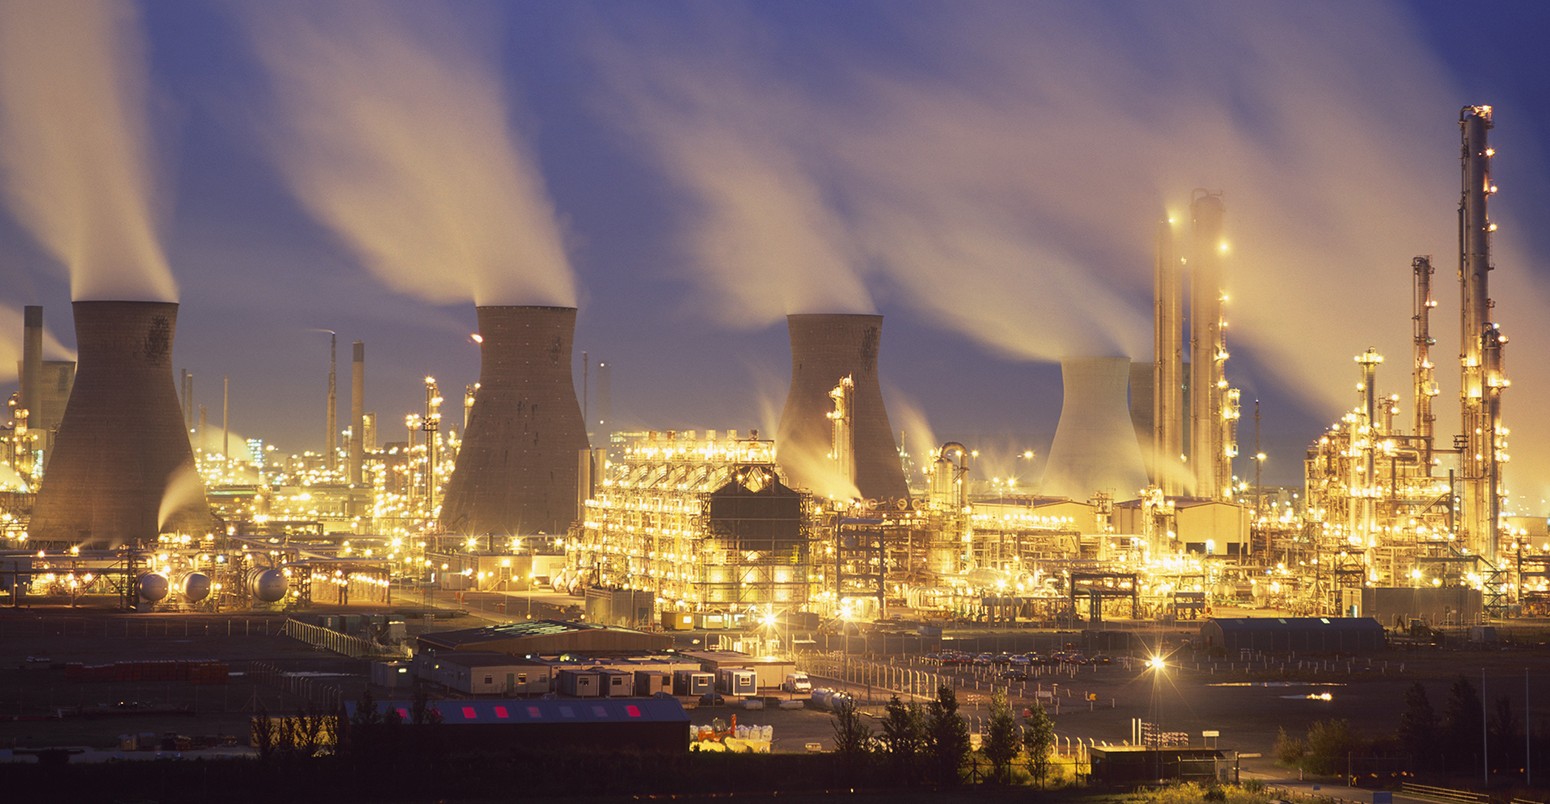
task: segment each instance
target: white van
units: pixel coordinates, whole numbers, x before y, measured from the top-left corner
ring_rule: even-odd
[[[806,693],[812,691],[812,685],[810,680],[806,673],[798,671],[787,675],[782,685],[783,690],[790,693]]]

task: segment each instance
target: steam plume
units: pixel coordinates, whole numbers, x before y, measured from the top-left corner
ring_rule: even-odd
[[[1149,356],[1151,236],[1159,207],[1180,208],[1194,186],[1225,191],[1228,210],[1228,348],[1242,353],[1229,370],[1253,364],[1325,422],[1352,406],[1350,356],[1374,345],[1402,367],[1409,352],[1409,263],[1413,255],[1455,253],[1459,106],[1495,100],[1461,97],[1400,5],[1186,3],[1161,5],[992,6],[973,16],[931,6],[890,28],[908,62],[895,64],[891,53],[817,36],[801,43],[804,63],[822,65],[821,81],[780,59],[767,37],[721,57],[690,47],[655,47],[612,64],[634,71],[620,86],[660,85],[672,91],[635,99],[629,120],[690,186],[696,203],[711,208],[752,204],[768,192],[760,183],[713,175],[718,155],[687,146],[687,133],[702,127],[756,134],[743,150],[790,186],[814,186],[826,237],[791,231],[790,237],[829,248],[815,263],[848,265],[873,293],[889,292],[941,324],[1011,356],[1051,361],[1064,352]],[[1496,240],[1499,270],[1493,290],[1504,332],[1519,333],[1544,296],[1506,235]],[[1547,444],[1539,420],[1517,407],[1550,391],[1550,369],[1508,356],[1514,386],[1505,405],[1514,443]],[[801,216],[765,217],[759,227],[713,230],[705,222],[739,219],[701,211],[684,217],[691,238],[711,231],[741,258],[776,236],[768,227],[800,224]],[[1512,465],[1513,477],[1546,476],[1520,448]],[[705,270],[735,284],[742,264],[706,261]],[[1444,400],[1457,398],[1457,369],[1440,371]],[[1438,282],[1440,310],[1456,309],[1456,290]],[[1500,205],[1510,204],[1510,173],[1499,163]],[[1544,348],[1515,335],[1509,349],[1521,356]],[[1381,380],[1403,392],[1409,381],[1396,371]],[[1501,106],[1497,133],[1509,125],[1510,109]]]
[[[0,166],[6,198],[15,215],[68,271],[75,300],[105,299],[176,300],[177,288],[157,233],[149,136],[145,113],[147,72],[138,15],[132,4],[118,0],[62,0],[55,2],[0,0]]]
[[[298,199],[383,281],[396,290],[435,302],[472,301],[480,305],[532,304],[574,306],[576,293],[553,210],[538,167],[513,129],[498,71],[498,53],[486,33],[492,28],[460,5],[458,14],[402,3],[330,2],[251,5],[242,10],[258,54],[272,78],[275,124],[268,150]]]

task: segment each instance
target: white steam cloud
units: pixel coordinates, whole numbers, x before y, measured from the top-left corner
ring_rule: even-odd
[[[178,290],[157,232],[150,136],[145,115],[147,71],[138,16],[133,4],[116,0],[0,0],[0,174],[11,210],[45,249],[69,271],[73,298],[176,301]]]
[[[403,3],[342,2],[257,4],[241,7],[246,25],[273,83],[273,124],[267,148],[296,196],[376,275],[395,290],[439,303],[575,305],[576,291],[556,217],[537,164],[514,130],[491,25],[468,6],[457,11]]]
[[[890,15],[894,55],[819,35],[802,42],[804,64],[822,65],[819,79],[780,59],[779,38],[747,37],[752,46],[708,57],[704,48],[652,46],[604,62],[620,88],[665,87],[624,100],[631,134],[640,134],[701,208],[685,218],[686,239],[718,245],[696,250],[702,269],[735,304],[764,299],[763,321],[824,295],[835,279],[896,297],[939,323],[1006,354],[1031,359],[1114,352],[1150,358],[1151,279],[1155,223],[1169,212],[1185,221],[1192,188],[1222,190],[1227,206],[1228,343],[1321,418],[1332,421],[1355,403],[1352,356],[1373,345],[1390,358],[1380,382],[1409,402],[1410,262],[1417,253],[1434,255],[1440,432],[1457,397],[1455,261],[1459,107],[1494,99],[1460,97],[1402,8],[1381,4],[1174,4],[979,5],[974,15],[935,5],[905,19]],[[1509,477],[1517,490],[1538,495],[1550,479],[1544,459],[1550,433],[1521,401],[1550,394],[1550,368],[1512,357],[1544,351],[1546,331],[1528,332],[1530,314],[1546,297],[1506,234],[1496,240],[1495,315],[1509,335],[1507,419],[1516,447]],[[799,287],[780,294],[743,291],[751,266]],[[769,243],[803,244],[789,253],[804,264],[773,269],[757,255]],[[693,137],[708,131],[741,138],[741,145],[700,146]],[[1498,163],[1499,205],[1510,204],[1511,177]],[[1511,126],[1511,110],[1498,107],[1498,127]],[[743,161],[727,170],[728,151]]]

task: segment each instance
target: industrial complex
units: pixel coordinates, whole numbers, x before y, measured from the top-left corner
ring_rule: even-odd
[[[481,377],[462,394],[462,419],[445,415],[438,382],[425,378],[425,409],[406,413],[404,439],[392,440],[364,395],[365,344],[354,343],[347,427],[340,428],[331,356],[326,443],[320,451],[280,457],[256,441],[233,444],[192,407],[192,374],[172,375],[177,304],[106,300],[76,301],[77,364],[41,360],[42,308],[26,309],[20,384],[3,437],[15,482],[5,494],[0,590],[9,605],[52,598],[111,599],[128,609],[202,611],[386,602],[397,588],[456,592],[551,590],[571,596],[588,622],[642,629],[812,630],[826,623],[868,621],[1043,623],[1129,618],[1197,618],[1220,606],[1252,605],[1317,616],[1371,616],[1386,624],[1455,624],[1545,609],[1550,556],[1543,518],[1506,510],[1505,342],[1489,296],[1492,108],[1472,105],[1460,113],[1463,179],[1460,204],[1461,388],[1454,428],[1437,398],[1432,257],[1415,257],[1409,394],[1382,394],[1384,356],[1370,349],[1355,356],[1356,404],[1308,444],[1302,489],[1264,488],[1254,476],[1259,456],[1240,456],[1241,401],[1231,379],[1222,278],[1229,221],[1224,192],[1195,191],[1188,219],[1159,222],[1155,274],[1155,352],[1150,366],[1125,356],[1073,355],[1063,361],[1064,405],[1039,483],[1010,489],[976,476],[975,445],[950,442],[918,461],[904,454],[881,392],[887,371],[881,316],[809,311],[789,315],[791,382],[777,432],[671,429],[617,433],[585,422],[573,373],[574,307],[484,306],[474,309]]]

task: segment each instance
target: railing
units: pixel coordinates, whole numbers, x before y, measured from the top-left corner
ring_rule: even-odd
[[[1486,794],[1463,790],[1406,782],[1402,784],[1401,791],[1406,796],[1441,802],[1490,802],[1490,797]]]
[[[369,640],[340,633],[331,629],[313,625],[292,619],[286,619],[284,629],[284,635],[302,642],[353,658],[377,658],[382,657],[407,658],[409,654],[403,647],[388,647]]]

